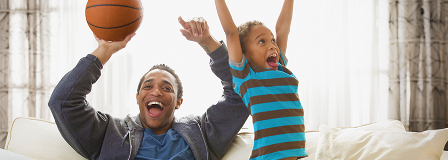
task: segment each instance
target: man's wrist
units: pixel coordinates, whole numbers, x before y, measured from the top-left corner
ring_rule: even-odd
[[[101,61],[102,65],[106,65],[105,64],[111,57],[114,51],[111,51],[111,49],[107,47],[103,46],[99,46],[96,50],[94,50],[91,54],[95,56]]]
[[[210,36],[208,37],[203,40],[197,43],[208,53],[210,53],[214,51],[219,47],[220,47],[221,43],[214,38],[213,36]]]

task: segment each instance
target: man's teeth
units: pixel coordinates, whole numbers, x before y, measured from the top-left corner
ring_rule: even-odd
[[[149,101],[148,106],[154,105],[158,105],[162,108],[164,108],[163,104],[159,102],[157,102],[153,101],[155,102],[150,102]]]

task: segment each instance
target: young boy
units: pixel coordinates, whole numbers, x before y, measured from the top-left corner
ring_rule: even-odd
[[[224,0],[215,0],[215,3],[219,18],[225,32],[227,41],[231,70],[233,77],[234,89],[242,98],[252,115],[255,134],[253,150],[250,159],[296,159],[306,157],[308,155],[305,149],[305,141],[303,111],[297,92],[298,86],[298,81],[292,72],[285,67],[287,61],[284,56],[286,50],[288,37],[292,18],[293,6],[293,0],[285,0],[279,17],[276,26],[276,38],[271,31],[260,22],[256,21],[250,21],[238,27],[236,27]]]

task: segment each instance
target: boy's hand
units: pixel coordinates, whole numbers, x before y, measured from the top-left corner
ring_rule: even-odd
[[[178,20],[181,25],[182,25],[183,29],[180,29],[181,32],[184,37],[188,40],[200,43],[210,37],[209,27],[206,20],[204,18],[200,17],[196,17],[191,20],[187,21],[187,22],[182,19],[182,17],[179,17]]]

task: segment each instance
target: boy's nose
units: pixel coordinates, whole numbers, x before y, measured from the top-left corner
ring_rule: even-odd
[[[272,50],[277,48],[278,47],[274,44],[271,44],[270,48],[268,49]]]

